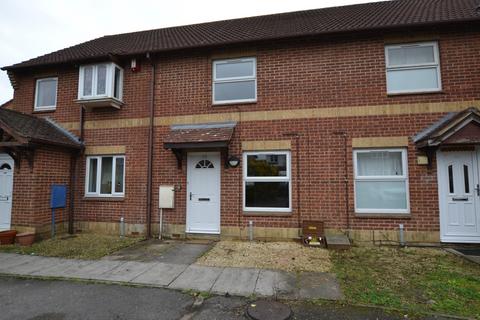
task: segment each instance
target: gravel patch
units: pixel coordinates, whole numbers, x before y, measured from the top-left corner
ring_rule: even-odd
[[[283,270],[289,272],[328,272],[331,267],[331,263],[328,249],[307,247],[295,242],[256,242],[234,241],[220,241],[206,254],[197,260],[196,264],[208,266],[223,267],[247,267],[254,268]]]

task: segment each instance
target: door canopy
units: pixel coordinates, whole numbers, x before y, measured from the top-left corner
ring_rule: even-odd
[[[171,126],[170,130],[164,139],[164,149],[171,149],[176,156],[179,169],[181,167],[182,152],[186,150],[192,150],[219,149],[223,151],[228,155],[228,147],[233,135],[236,124],[235,122],[227,122],[223,123],[192,124],[182,125],[175,125]]]
[[[82,149],[83,145],[77,137],[50,119],[37,117],[1,107],[0,110],[0,152],[4,152],[8,154],[18,163],[21,156],[25,156],[30,163],[33,161],[33,152],[35,148],[48,145],[56,147],[68,151],[74,151]]]
[[[476,108],[472,107],[459,112],[453,112],[448,114],[438,121],[413,137],[413,141],[419,149],[435,149],[441,146],[470,146],[480,144],[480,111]]]

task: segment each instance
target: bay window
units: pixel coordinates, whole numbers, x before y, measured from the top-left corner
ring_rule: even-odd
[[[244,179],[244,211],[291,212],[291,192],[290,153],[285,151],[280,152],[245,152],[243,161],[244,165],[243,171]]]
[[[125,174],[125,156],[87,156],[86,173],[86,196],[124,196]]]
[[[405,149],[373,149],[371,150],[354,150],[354,157],[355,185],[355,211],[358,213],[395,213],[404,214],[409,213],[409,202],[407,160],[407,153]]]
[[[120,101],[122,100],[123,72],[123,69],[113,63],[103,63],[99,64],[85,65],[80,67],[79,76],[79,82],[78,99],[83,100],[107,98],[113,98]]]

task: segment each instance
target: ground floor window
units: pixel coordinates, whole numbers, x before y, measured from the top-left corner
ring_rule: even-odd
[[[406,149],[372,149],[368,150],[354,150],[355,191],[355,209],[357,213],[409,213],[409,202],[407,162],[407,153]]]
[[[114,156],[91,156],[87,157],[86,172],[86,196],[124,196],[125,164],[125,156],[121,155],[116,155]]]
[[[244,211],[260,211],[287,212],[291,212],[291,184],[290,153],[287,151],[275,152],[245,152],[243,157],[244,169],[243,167],[244,187]]]

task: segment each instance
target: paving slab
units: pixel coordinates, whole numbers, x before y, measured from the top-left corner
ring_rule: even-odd
[[[16,254],[0,254],[0,272],[3,273],[15,273],[15,267],[26,263],[30,263],[36,260],[37,257],[33,256]]]
[[[137,277],[154,266],[156,263],[146,263],[131,261],[124,263],[113,269],[105,272],[98,277],[98,279],[106,280],[111,281],[128,282]]]
[[[58,264],[63,260],[59,258],[47,257],[36,257],[35,259],[27,260],[27,262],[13,266],[8,273],[11,273],[21,275],[31,275],[37,271],[49,268]]]
[[[37,276],[60,277],[58,278],[65,277],[70,277],[69,271],[92,264],[95,261],[87,260],[81,260],[65,259],[50,267],[39,270],[32,273],[31,275]]]
[[[333,274],[327,273],[303,273],[299,275],[298,288],[298,298],[303,299],[316,299],[339,300],[343,298],[339,284],[336,278]]]
[[[156,263],[153,267],[131,280],[132,283],[147,284],[162,286],[167,286],[175,280],[189,265],[159,263]]]
[[[221,294],[228,293],[232,295],[241,296],[248,296],[254,293],[255,288],[259,274],[260,270],[258,269],[230,268],[225,268],[215,283],[211,291],[214,293]]]
[[[66,277],[84,279],[92,279],[97,280],[102,279],[106,276],[104,274],[116,268],[125,263],[124,261],[94,261],[93,263],[85,264],[79,263],[64,270],[64,274]]]
[[[257,282],[255,288],[255,294],[262,296],[290,297],[295,295],[296,283],[296,276],[283,271],[264,270],[260,270]]]
[[[200,291],[210,291],[212,288],[215,282],[222,272],[223,268],[201,266],[195,265],[191,265],[183,271],[178,277],[167,287],[177,289],[190,289]]]

